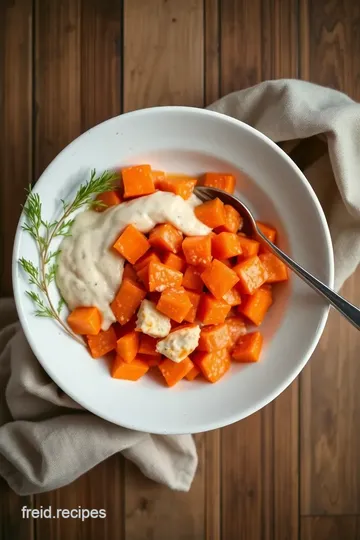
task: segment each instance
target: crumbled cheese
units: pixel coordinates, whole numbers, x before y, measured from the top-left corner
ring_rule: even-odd
[[[178,363],[185,359],[190,354],[195,350],[198,345],[200,336],[200,328],[198,324],[192,327],[176,330],[168,335],[166,338],[158,342],[156,346],[157,351],[171,360]]]
[[[150,336],[155,337],[164,337],[168,335],[171,329],[171,325],[169,317],[165,316],[157,310],[154,303],[146,299],[145,298],[142,302],[138,312],[136,327],[136,329]]]

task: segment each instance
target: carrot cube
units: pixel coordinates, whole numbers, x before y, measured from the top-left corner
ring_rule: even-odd
[[[193,323],[194,322],[196,318],[197,310],[200,300],[201,295],[199,292],[188,290],[186,290],[188,296],[192,305],[192,306],[187,314],[185,318],[185,320],[191,323]]]
[[[238,283],[239,279],[236,273],[218,260],[214,259],[209,266],[202,272],[201,277],[207,288],[208,288],[215,298],[220,299],[233,288],[236,283]]]
[[[224,232],[228,232],[237,233],[242,228],[243,224],[243,219],[237,211],[230,205],[224,205],[225,221],[223,225],[219,226],[216,230],[217,233]]]
[[[167,176],[158,181],[157,186],[160,190],[173,193],[180,196],[185,200],[189,199],[192,194],[197,181],[196,179],[184,176],[178,176],[180,177],[172,176]]]
[[[170,287],[176,288],[181,286],[183,275],[182,273],[176,270],[169,268],[165,265],[160,262],[151,262],[149,265],[148,270],[149,288],[150,292],[154,291],[161,292]]]
[[[259,359],[263,343],[262,335],[258,332],[254,332],[245,335],[240,338],[231,353],[232,358],[236,361],[244,363],[253,362],[257,362]]]
[[[177,288],[170,288],[163,291],[157,304],[157,309],[162,313],[179,323],[181,323],[185,318],[192,306],[190,299],[187,293],[183,287]]]
[[[203,290],[204,284],[201,277],[202,270],[193,266],[189,265],[186,269],[183,278],[183,286],[187,289],[196,290],[194,291],[202,292]]]
[[[122,279],[128,278],[134,281],[137,281],[138,276],[134,268],[131,264],[127,263],[124,268]]]
[[[269,308],[272,304],[272,294],[271,290],[269,286],[264,286],[257,289],[253,295],[247,297],[242,305],[237,308],[243,314],[256,325],[259,326],[262,322]]]
[[[268,275],[267,279],[267,283],[273,283],[277,282],[286,281],[289,279],[288,270],[285,264],[276,256],[272,253],[268,252],[259,255],[259,257],[266,270]]]
[[[213,187],[227,192],[233,195],[235,188],[235,178],[233,174],[227,174],[211,172],[205,174],[201,180],[201,184],[204,186]]]
[[[264,284],[267,278],[267,273],[265,268],[258,256],[254,256],[243,261],[237,264],[233,269],[239,278],[239,282],[238,287],[239,291],[246,294],[253,294],[260,286]]]
[[[197,319],[205,325],[215,324],[219,324],[224,322],[231,308],[231,306],[222,300],[219,300],[209,294],[203,294],[200,300],[197,313]]]
[[[221,324],[208,326],[202,328],[201,331],[199,342],[197,350],[202,351],[210,352],[228,347],[230,343],[230,336],[226,322]]]
[[[141,354],[149,356],[157,357],[161,357],[161,354],[156,351],[156,347],[157,343],[159,340],[150,336],[146,334],[140,333],[140,340],[138,352]]]
[[[182,379],[193,369],[194,365],[192,361],[187,357],[179,363],[176,363],[169,359],[166,359],[159,364],[159,368],[166,382],[169,387],[173,386],[179,382]]]
[[[140,165],[126,168],[122,170],[122,176],[124,188],[124,198],[135,197],[146,195],[153,193],[155,189],[153,178],[150,165]]]
[[[151,232],[149,236],[149,241],[152,246],[158,248],[162,250],[169,251],[173,253],[177,253],[181,248],[183,237],[182,233],[171,224],[165,223],[156,226]]]
[[[76,334],[85,335],[96,335],[100,332],[102,321],[102,317],[100,311],[95,307],[76,307],[70,314],[67,319],[67,322],[72,331]]]
[[[224,204],[219,198],[215,198],[215,199],[207,201],[201,204],[194,209],[195,214],[198,219],[207,226],[211,228],[218,227],[225,224],[225,215]]]
[[[147,252],[150,247],[149,242],[145,236],[132,225],[131,224],[126,227],[117,240],[113,246],[120,254],[122,256],[129,262],[133,264],[142,256]]]
[[[123,336],[117,340],[116,347],[117,353],[121,356],[124,361],[128,363],[132,361],[136,356],[138,352],[139,346],[139,336],[138,332],[132,331]]]
[[[126,278],[122,282],[119,290],[115,298],[111,304],[111,308],[118,322],[122,325],[128,322],[135,313],[142,301],[145,297],[146,293],[140,285]]]
[[[100,330],[100,332],[96,335],[87,335],[87,341],[91,354],[93,358],[97,358],[101,357],[110,352],[116,348],[116,334],[114,328],[111,326],[108,330],[104,331]]]
[[[150,250],[145,253],[142,257],[140,257],[134,266],[135,271],[137,272],[146,266],[148,266],[151,261],[160,262],[160,258],[159,257],[155,252],[150,249]]]
[[[183,257],[170,252],[168,252],[163,255],[162,260],[163,264],[164,264],[168,267],[183,273],[184,272],[186,267],[186,263]]]
[[[230,317],[226,319],[226,323],[228,327],[228,330],[230,338],[230,347],[234,346],[238,339],[246,333],[246,328],[244,320],[241,316],[233,316],[235,317]]]
[[[239,292],[236,287],[234,287],[225,294],[222,298],[223,300],[233,307],[241,304],[242,302],[241,294]]]
[[[147,364],[150,368],[159,366],[159,365],[161,361],[161,355],[158,356],[160,357],[142,355],[138,355],[138,358],[142,360],[147,363]]]
[[[138,281],[139,281],[145,286],[146,290],[149,290],[149,265],[145,265],[145,266],[141,268],[137,271],[137,275]]]
[[[274,243],[276,239],[277,233],[276,229],[275,229],[272,227],[259,221],[256,222],[256,223],[261,232],[272,242]]]
[[[187,237],[183,240],[182,245],[183,252],[187,263],[194,266],[204,266],[209,265],[212,259],[211,246],[211,238],[208,234],[207,236],[201,236]]]
[[[151,172],[155,188],[160,189],[159,187],[159,183],[164,179],[166,178],[166,174],[164,171],[156,170],[152,170]]]
[[[214,383],[218,381],[229,370],[230,366],[230,355],[228,350],[226,348],[218,350],[211,352],[204,352],[200,351],[196,353],[192,356],[194,364],[199,367],[201,371],[204,376],[209,382]]]
[[[242,252],[240,238],[237,234],[229,232],[223,232],[212,237],[212,254],[214,258],[219,259],[227,259],[241,254]]]
[[[102,212],[108,208],[117,205],[121,203],[121,198],[117,191],[108,191],[100,194],[95,198],[95,203],[99,203],[94,205],[94,209],[99,212]]]
[[[246,258],[252,257],[258,254],[260,246],[260,244],[258,241],[248,238],[244,236],[238,235],[240,243],[242,249],[242,253],[238,258],[238,262],[240,262]]]
[[[142,377],[149,369],[149,365],[141,359],[136,358],[130,363],[125,362],[121,357],[122,356],[117,355],[113,361],[111,369],[111,376],[114,378],[128,380],[132,381],[136,381]]]
[[[200,374],[200,370],[197,366],[193,365],[195,366],[189,371],[185,377],[187,380],[192,381]]]

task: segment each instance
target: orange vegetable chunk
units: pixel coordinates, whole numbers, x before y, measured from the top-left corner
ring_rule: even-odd
[[[259,221],[256,221],[257,225],[261,231],[271,242],[275,242],[277,234],[277,230],[272,227]]]
[[[111,369],[111,375],[113,378],[122,379],[133,381],[136,381],[142,377],[150,369],[148,363],[140,359],[136,358],[130,363],[125,362],[121,357],[122,356],[117,355],[113,361]]]
[[[209,382],[214,383],[224,376],[225,373],[229,370],[230,366],[230,355],[228,349],[224,348],[224,349],[217,350],[212,352],[204,352],[200,351],[193,354],[192,358],[195,365],[200,368],[201,371],[204,376]]]
[[[145,265],[144,267],[140,268],[137,272],[138,281],[140,281],[144,285],[147,290],[149,290],[149,265]]]
[[[96,335],[100,332],[102,321],[102,317],[100,311],[95,307],[76,307],[70,314],[67,319],[67,322],[72,331],[76,334],[85,335]]]
[[[231,348],[237,342],[240,337],[246,334],[246,328],[245,323],[242,317],[238,316],[234,316],[226,319],[226,323],[228,327],[229,337],[230,335],[230,341],[229,343]]]
[[[196,290],[194,291],[203,292],[204,284],[201,277],[202,270],[193,266],[189,265],[186,269],[184,273],[183,280],[183,286],[187,289]]]
[[[136,263],[137,260],[147,252],[150,247],[149,242],[145,236],[132,225],[131,224],[126,227],[117,240],[114,245],[114,249],[118,251],[126,260],[132,264]]]
[[[124,269],[122,279],[128,278],[134,281],[137,281],[138,276],[134,268],[131,264],[127,263],[126,262]]]
[[[242,253],[238,258],[238,262],[240,262],[246,258],[248,258],[257,255],[259,251],[260,245],[258,241],[248,238],[244,236],[238,235],[240,243],[242,249]]]
[[[242,292],[246,294],[253,294],[260,286],[264,284],[267,278],[267,273],[265,268],[258,256],[254,256],[244,260],[236,265],[232,270],[236,273],[240,280],[238,285],[238,289]]]
[[[212,237],[212,254],[214,258],[219,259],[227,259],[241,254],[242,250],[240,238],[237,234],[229,232],[223,232]]]
[[[117,205],[121,203],[121,198],[117,191],[108,191],[100,194],[95,198],[95,202],[100,203],[94,207],[96,211],[101,212],[102,212],[108,208]]]
[[[156,170],[152,170],[152,176],[155,188],[161,189],[159,188],[159,184],[165,177],[166,179],[166,174],[164,171]]]
[[[182,323],[192,306],[190,299],[187,293],[183,287],[178,288],[170,288],[163,291],[157,304],[157,309],[162,313],[179,323]]]
[[[235,179],[234,175],[230,174],[210,172],[205,174],[201,180],[201,184],[204,186],[213,187],[227,192],[233,195],[235,188]]]
[[[173,253],[169,252],[168,252],[163,255],[162,260],[163,264],[164,264],[168,267],[183,273],[184,272],[186,267],[186,263],[184,259],[181,255],[177,255]]]
[[[186,357],[185,359],[178,363],[176,363],[169,359],[166,359],[159,363],[159,368],[166,382],[169,387],[173,386],[179,382],[182,379],[193,369],[194,365],[190,358]]]
[[[158,340],[158,339],[152,337],[146,334],[140,333],[139,332],[140,338],[139,348],[138,352],[144,355],[156,357],[160,358],[161,354],[156,351],[156,347]]]
[[[240,337],[237,343],[231,353],[232,358],[236,361],[245,363],[252,362],[257,362],[259,359],[263,343],[263,338],[259,331],[250,333]]]
[[[194,266],[206,266],[210,263],[212,259],[211,246],[211,238],[208,234],[207,236],[201,236],[187,237],[183,240],[182,245],[183,252],[187,263]]]
[[[225,215],[224,204],[219,198],[215,198],[215,199],[207,201],[194,208],[195,216],[203,223],[209,227],[212,228],[218,227],[224,225],[225,221]]]
[[[240,305],[242,302],[241,294],[239,292],[236,287],[234,287],[225,294],[222,298],[223,300],[233,307],[234,306]]]
[[[202,351],[210,352],[228,347],[230,343],[230,336],[226,322],[221,324],[202,327],[198,346],[197,350]]]
[[[151,194],[155,191],[155,187],[154,183],[151,169],[150,165],[140,165],[126,168],[122,170],[122,176],[124,188],[124,198],[135,197]]]
[[[160,262],[160,258],[159,257],[155,252],[150,249],[149,251],[148,251],[139,259],[138,260],[134,266],[135,271],[137,272],[146,266],[148,266],[151,261]]]
[[[189,371],[185,377],[187,380],[192,381],[200,374],[200,370],[197,366],[193,365],[195,366]]]
[[[154,291],[161,292],[168,288],[176,288],[181,286],[183,275],[182,273],[176,270],[169,268],[165,265],[160,262],[151,262],[149,265],[149,272],[148,276],[149,282],[149,288],[150,292]]]
[[[220,233],[221,232],[228,232],[237,233],[242,228],[243,224],[243,219],[239,213],[230,205],[224,205],[225,219],[224,224],[216,228],[216,232]]]
[[[116,334],[114,328],[111,326],[108,330],[104,331],[102,330],[96,335],[87,335],[87,341],[91,354],[93,358],[97,358],[101,357],[110,352],[116,348]]]
[[[183,176],[167,176],[158,181],[157,186],[160,190],[173,193],[180,196],[186,200],[192,195],[194,188],[197,182],[198,181],[194,178]]]
[[[145,297],[146,293],[140,285],[127,278],[122,280],[122,282],[117,294],[111,305],[112,310],[118,322],[123,325],[128,322],[135,313],[142,301]]]
[[[236,283],[238,283],[239,279],[236,273],[218,260],[214,259],[209,266],[202,272],[201,277],[207,288],[208,288],[215,298],[220,299],[233,288]]]
[[[270,286],[263,286],[258,289],[253,295],[246,297],[242,305],[237,308],[243,314],[256,325],[259,326],[262,322],[269,308],[272,304],[272,294]]]
[[[200,300],[197,313],[197,319],[205,325],[215,324],[219,324],[224,322],[231,308],[231,306],[222,300],[218,300],[210,294],[203,294]]]
[[[139,346],[139,336],[138,332],[132,331],[123,336],[117,340],[116,347],[117,353],[121,356],[124,361],[128,363],[132,361],[136,356],[138,352]]]
[[[285,264],[276,256],[272,253],[268,252],[259,255],[259,257],[266,270],[268,275],[267,279],[267,283],[273,283],[277,282],[286,281],[289,279],[288,270]]]
[[[149,241],[152,246],[158,248],[162,250],[169,251],[173,253],[177,253],[181,248],[183,237],[182,233],[171,224],[165,223],[156,226],[151,232],[149,236]]]
[[[188,296],[192,305],[192,306],[187,314],[185,318],[185,320],[191,323],[193,323],[196,319],[197,310],[200,300],[201,295],[199,292],[188,290],[186,290]]]

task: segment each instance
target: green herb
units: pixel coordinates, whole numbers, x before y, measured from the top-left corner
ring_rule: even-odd
[[[39,263],[37,268],[31,260],[20,258],[19,263],[28,276],[28,282],[37,288],[39,292],[29,291],[25,292],[35,304],[35,316],[53,318],[61,325],[66,332],[77,340],[83,342],[74,334],[60,317],[61,311],[65,303],[62,297],[55,308],[50,296],[48,288],[51,283],[55,281],[57,266],[57,260],[60,250],[51,251],[51,243],[57,237],[69,237],[74,220],[70,217],[74,212],[86,206],[93,207],[98,206],[96,200],[94,203],[94,197],[104,192],[113,190],[117,177],[116,173],[106,171],[98,177],[93,169],[89,180],[80,186],[72,202],[62,201],[62,215],[58,220],[51,222],[42,219],[42,206],[39,194],[35,193],[29,187],[27,200],[24,207],[25,223],[22,228],[31,235],[37,245],[39,256]]]

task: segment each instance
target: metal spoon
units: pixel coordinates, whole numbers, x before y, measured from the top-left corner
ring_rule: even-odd
[[[196,187],[195,192],[198,198],[204,202],[218,197],[224,203],[232,206],[240,213],[244,220],[244,225],[249,227],[260,241],[266,244],[268,248],[314,290],[323,297],[338,311],[354,325],[360,331],[360,310],[331,289],[297,263],[271,242],[261,231],[257,225],[254,217],[248,207],[237,198],[221,190],[209,187]]]

